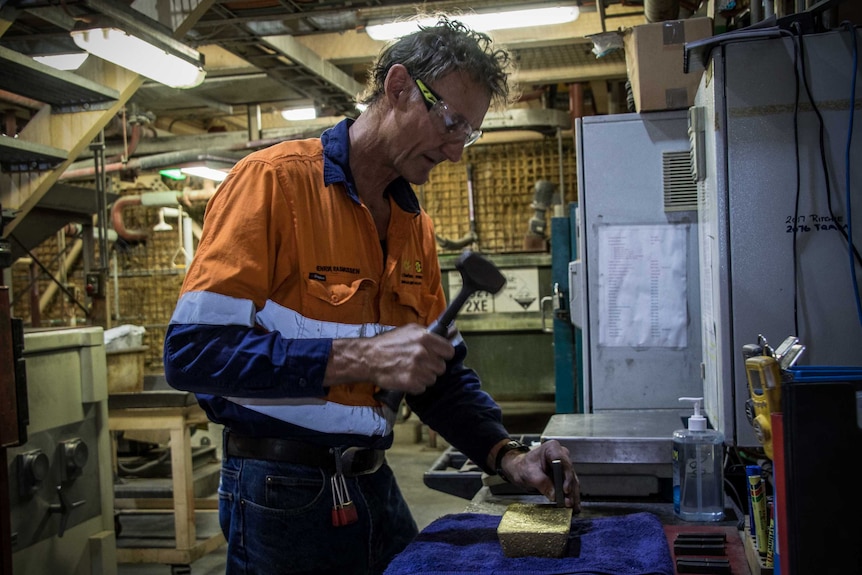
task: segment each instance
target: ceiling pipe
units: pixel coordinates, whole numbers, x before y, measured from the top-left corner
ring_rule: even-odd
[[[141,138],[142,130],[141,124],[137,123],[133,123],[131,127],[129,139],[124,151],[121,153],[106,159],[105,164],[123,163],[123,161],[132,155],[137,148]]]
[[[188,206],[193,201],[208,201],[215,191],[211,190],[175,192],[154,192],[141,195],[131,195],[122,197],[114,202],[111,208],[111,222],[118,236],[129,242],[139,242],[149,237],[149,230],[128,229],[125,224],[122,213],[125,208],[137,205],[163,207],[173,207],[182,202]],[[231,166],[239,160],[236,158],[211,154],[197,150],[186,150],[136,158],[125,162],[117,162],[105,165],[105,174],[125,170],[145,170],[183,165],[195,162],[215,162]],[[95,177],[95,166],[68,170],[59,178],[62,180]]]
[[[33,110],[39,110],[45,106],[45,104],[36,100],[4,90],[0,90],[0,101],[9,103]]]
[[[548,86],[543,87],[526,92],[522,92],[519,96],[518,103],[531,102],[529,101],[541,100],[548,92]]]
[[[105,165],[104,169],[107,174],[125,170],[133,170],[140,171],[168,167],[195,162],[213,162],[231,166],[237,162],[238,158],[214,155],[200,150],[185,150],[134,158],[126,162],[116,162]],[[67,169],[60,177],[60,181],[65,180],[91,178],[95,176],[95,166]]]
[[[179,193],[180,196],[184,205],[189,206],[195,201],[207,201],[212,197],[215,192],[215,186],[211,189],[197,190],[185,190]]]
[[[189,190],[178,192],[173,191],[153,192],[137,195],[130,195],[121,197],[112,204],[111,211],[111,221],[114,229],[119,237],[130,242],[138,242],[147,239],[150,234],[150,230],[128,229],[125,224],[123,217],[123,210],[133,206],[156,207],[175,207],[182,203],[189,206],[192,201],[208,201],[215,192],[215,188],[208,190]]]
[[[568,85],[569,91],[569,110],[572,128],[574,126],[576,119],[584,117],[584,83],[575,82]]]
[[[149,237],[149,231],[145,230],[130,229],[126,228],[122,213],[125,208],[129,207],[143,205],[142,196],[138,195],[128,195],[120,198],[113,203],[111,209],[111,221],[114,229],[120,238],[132,242],[142,241]],[[166,196],[159,205],[172,206],[177,204],[179,200],[176,193],[170,193],[170,197]],[[157,192],[159,195],[163,192]]]

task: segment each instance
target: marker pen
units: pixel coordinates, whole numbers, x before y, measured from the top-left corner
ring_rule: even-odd
[[[765,556],[767,552],[767,513],[765,493],[762,477],[759,475],[748,475],[749,489],[753,513],[752,518],[755,528],[755,535],[758,553],[762,556]]]
[[[749,530],[752,537],[756,536],[755,524],[750,485],[748,482],[748,477],[755,475],[759,477],[761,476],[761,467],[758,465],[746,465],[746,484],[748,492],[747,502],[748,501]]]

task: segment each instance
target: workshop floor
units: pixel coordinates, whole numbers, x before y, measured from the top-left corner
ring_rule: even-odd
[[[428,488],[423,481],[423,476],[447,448],[446,442],[439,438],[434,441],[429,438],[427,428],[416,431],[415,416],[396,427],[396,442],[387,453],[387,458],[398,479],[400,487],[411,509],[420,530],[439,517],[451,513],[464,512],[469,500]],[[503,406],[506,424],[512,434],[540,434],[553,411],[553,404],[520,402]],[[171,515],[151,515],[144,518],[134,518],[133,525],[124,519],[122,540],[134,536],[144,542],[149,535],[163,540],[166,533],[173,533],[173,519]],[[223,575],[225,571],[225,546],[221,547],[191,564],[191,575]],[[171,575],[171,569],[168,565],[152,564],[120,564],[118,568],[118,575]],[[197,531],[199,536],[206,536],[216,533],[218,529],[217,514],[213,512],[198,513]]]

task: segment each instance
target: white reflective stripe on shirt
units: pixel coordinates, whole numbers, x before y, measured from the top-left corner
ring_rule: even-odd
[[[341,339],[363,337],[372,337],[394,329],[394,326],[385,326],[377,323],[355,324],[348,324],[316,320],[305,317],[293,310],[270,300],[257,315],[257,321],[261,326],[270,331],[277,331],[284,337],[288,339]]]
[[[311,430],[323,433],[349,434],[371,436],[385,436],[393,429],[387,420],[382,407],[358,406],[349,406],[326,401],[318,398],[282,399],[258,399],[227,397],[227,399],[244,407],[274,418]]]
[[[215,325],[240,325],[252,327],[255,323],[288,339],[330,339],[371,337],[394,328],[377,324],[345,324],[315,320],[305,317],[293,310],[269,301],[255,319],[253,301],[202,291],[183,294],[171,319],[171,323]],[[373,435],[386,436],[392,429],[392,424],[386,418],[382,407],[352,406],[330,402],[316,397],[261,399],[225,397],[230,401],[253,411],[314,431],[326,433]]]
[[[312,430],[327,433],[374,435],[387,435],[392,429],[391,422],[387,421],[382,407],[350,406],[326,401],[319,398],[295,398],[257,399],[228,397],[230,401],[277,419]],[[290,308],[268,301],[263,310],[257,314],[257,323],[269,331],[276,331],[288,339],[339,339],[375,336],[395,328],[378,324],[346,324],[316,320],[305,317]]]
[[[251,300],[243,299],[205,291],[197,291],[182,294],[170,320],[170,324],[234,325],[250,327],[255,326],[255,307]]]

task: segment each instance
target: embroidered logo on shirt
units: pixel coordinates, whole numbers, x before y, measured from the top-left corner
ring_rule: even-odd
[[[325,275],[312,272],[308,274],[309,279],[313,280],[322,281],[326,281],[326,277]]]
[[[419,260],[413,260],[406,258],[402,260],[401,269],[402,267],[401,279],[401,283],[409,285],[421,285],[422,281],[422,262]]]

